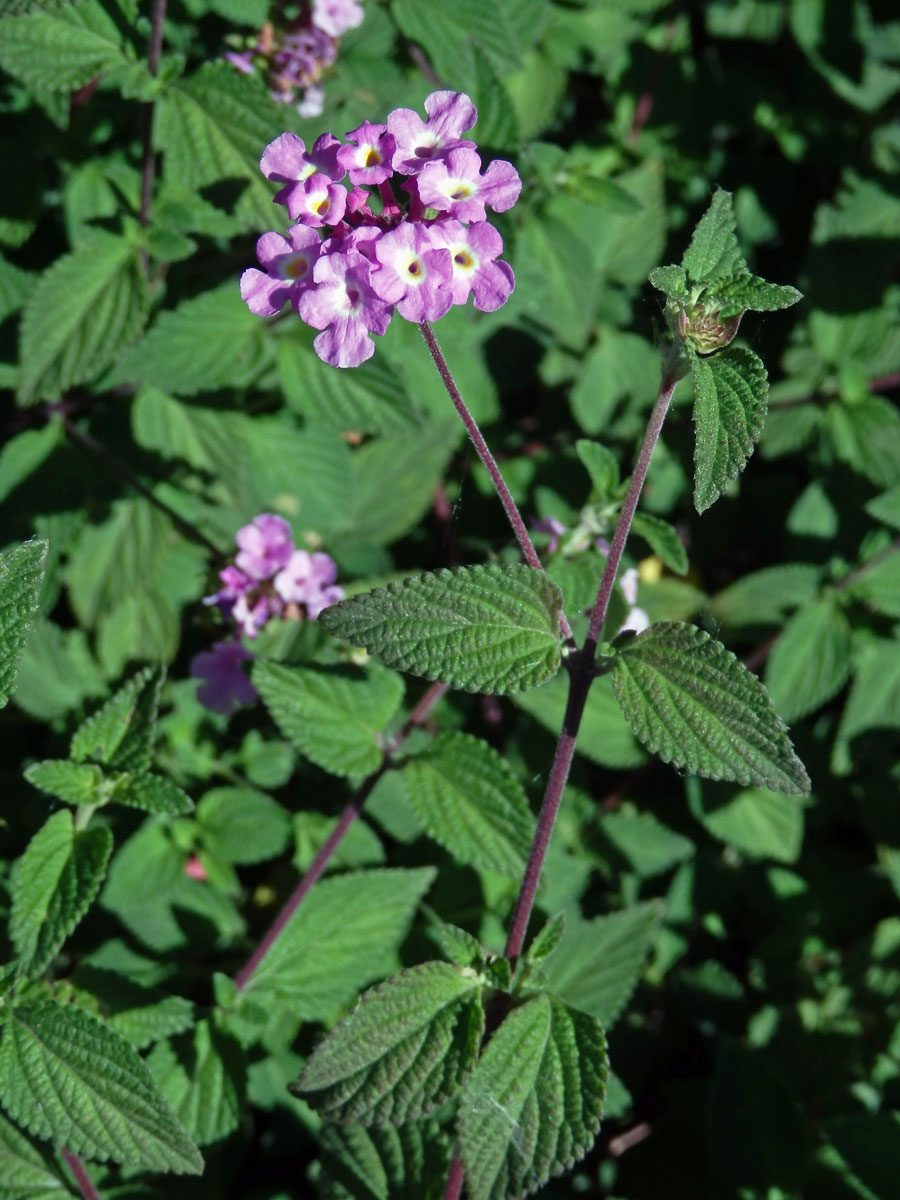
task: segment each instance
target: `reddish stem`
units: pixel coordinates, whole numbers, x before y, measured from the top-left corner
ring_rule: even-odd
[[[461,1194],[464,1179],[464,1175],[462,1163],[458,1153],[454,1152],[444,1193],[443,1200],[457,1200]]]
[[[73,1175],[84,1200],[100,1200],[99,1195],[83,1164],[78,1156],[68,1151],[66,1147],[61,1147],[61,1154]]]
[[[152,101],[143,105],[142,116],[142,157],[139,220],[142,225],[147,225],[149,221],[155,170],[155,152],[153,146],[154,103]],[[147,61],[148,72],[153,76],[157,75],[161,55],[163,27],[166,9],[166,0],[155,0],[153,10]]]

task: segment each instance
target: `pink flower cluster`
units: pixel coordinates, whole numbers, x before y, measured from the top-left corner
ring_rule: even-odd
[[[257,696],[256,690],[243,671],[240,663],[254,656],[236,640],[240,635],[253,639],[268,619],[275,616],[315,620],[326,607],[343,599],[344,591],[335,584],[338,568],[328,554],[295,548],[289,524],[276,514],[262,514],[237,531],[236,538],[238,550],[234,562],[219,572],[224,587],[204,599],[206,605],[218,605],[224,617],[235,623],[235,639],[216,643],[210,650],[194,656],[190,665],[191,675],[204,681],[198,691],[198,700],[212,711],[229,714],[240,704],[251,703]]]
[[[274,200],[285,205],[293,222],[286,234],[264,233],[257,242],[257,259],[264,270],[246,269],[241,278],[241,296],[256,315],[275,316],[288,301],[304,322],[321,331],[314,341],[320,359],[337,367],[359,366],[375,352],[370,334],[384,334],[394,310],[411,322],[433,321],[473,295],[475,308],[490,312],[504,305],[515,284],[511,267],[498,259],[504,247],[499,233],[486,219],[486,207],[501,212],[511,208],[521,192],[521,180],[511,163],[495,159],[484,171],[475,143],[460,136],[474,125],[478,113],[466,94],[438,90],[425,99],[426,121],[411,109],[395,109],[384,124],[365,123],[347,134],[347,145],[325,132],[308,151],[301,137],[285,132],[267,147],[260,162],[263,175],[283,185]]]
[[[302,15],[283,27],[277,27],[269,22],[239,50],[227,53],[224,57],[241,72],[249,74],[258,69],[265,71],[270,92],[277,102],[291,103],[301,93],[297,111],[304,117],[318,116],[323,110],[323,93],[320,83],[322,71],[334,61],[336,54],[336,39],[362,22],[365,13],[357,0],[313,0]]]

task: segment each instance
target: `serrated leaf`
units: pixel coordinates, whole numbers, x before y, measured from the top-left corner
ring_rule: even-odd
[[[651,270],[648,277],[651,284],[671,299],[678,300],[686,300],[689,295],[686,274],[683,267],[676,265],[661,266]]]
[[[787,614],[793,609],[812,602],[820,591],[823,569],[813,564],[781,564],[753,572],[719,592],[709,601],[708,612],[715,620],[733,628],[753,625],[782,624]]]
[[[130,1044],[80,1007],[61,1007],[50,1002],[18,1007],[8,1013],[0,1046],[0,1096],[10,1116],[35,1135],[66,1147],[73,1153],[147,1170],[199,1174],[204,1170],[202,1158],[179,1120],[161,1095],[145,1063]]]
[[[529,944],[526,951],[526,959],[528,963],[535,964],[540,963],[556,950],[565,933],[566,923],[565,913],[561,912],[549,918]]]
[[[694,415],[696,440],[694,461],[695,469],[694,502],[698,512],[703,512],[715,501],[727,485],[743,468],[761,434],[767,410],[768,383],[765,369],[759,357],[744,347],[730,347],[710,357],[702,357],[687,343],[695,389]]]
[[[50,1167],[39,1149],[9,1121],[0,1114],[0,1199],[5,1200],[65,1200],[73,1195],[62,1180]]]
[[[642,537],[667,568],[680,575],[686,574],[689,566],[687,552],[675,529],[667,521],[646,512],[635,512],[632,522],[632,531]]]
[[[534,823],[523,789],[506,761],[482,740],[464,733],[446,732],[435,738],[426,751],[407,762],[402,770],[409,801],[427,833],[447,849],[462,863],[492,870],[515,877],[521,874],[529,853]]]
[[[615,769],[630,769],[641,765],[645,760],[644,753],[628,727],[613,693],[611,681],[607,675],[596,680],[590,691],[581,724],[576,751],[598,765]],[[539,689],[513,695],[514,703],[541,724],[552,736],[558,736],[564,717],[568,687],[568,677],[558,675]]]
[[[472,1200],[509,1200],[532,1193],[552,1177],[568,1170],[591,1149],[599,1129],[608,1072],[605,1036],[597,1019],[569,1008],[555,998],[542,993],[511,1012],[494,1033],[462,1093],[457,1121],[458,1148],[465,1170],[467,1194]]]
[[[0,708],[5,706],[12,691],[25,644],[38,609],[48,553],[48,543],[44,540],[34,540],[9,548],[0,555]]]
[[[106,69],[127,64],[120,35],[113,20],[105,14],[100,4],[88,1],[77,9],[71,4],[58,13],[34,13],[5,20],[0,45],[0,66],[38,92],[48,89],[70,92],[81,87]]]
[[[595,1017],[607,1029],[613,1025],[623,1011],[639,980],[662,916],[662,904],[658,901],[649,901],[609,915],[569,924],[561,944],[544,968],[548,987],[568,1004]]]
[[[548,16],[548,7],[544,0],[474,0],[461,0],[460,8],[436,10],[424,0],[393,0],[392,13],[404,35],[422,45],[438,73],[445,78],[455,78],[467,64],[470,44],[481,51],[501,72],[508,72],[520,64],[523,54],[539,37]],[[480,137],[481,121],[475,127]]]
[[[159,693],[166,673],[161,667],[147,667],[137,672],[95,713],[84,721],[72,738],[69,755],[77,762],[93,761],[118,771],[143,772],[150,768],[158,711]]]
[[[851,662],[851,627],[844,613],[829,596],[824,596],[798,611],[788,620],[766,661],[765,684],[777,711],[786,722],[796,721],[817,709],[837,694],[849,677]]]
[[[683,623],[669,622],[654,625],[622,646],[612,668],[614,690],[632,730],[648,748],[680,769],[712,779],[726,779],[785,792],[807,794],[810,782],[761,683],[731,652],[700,629]]]
[[[867,513],[875,519],[896,529],[900,529],[900,484],[868,501],[864,506]]]
[[[749,856],[771,858],[781,862],[794,863],[799,856],[803,839],[803,799],[796,796],[760,789],[748,789],[740,791],[723,804],[714,803],[705,794],[701,794],[698,810],[694,812],[713,836]]]
[[[647,878],[664,873],[693,856],[695,847],[690,839],[668,827],[650,813],[623,810],[602,814],[599,825],[599,832],[625,860],[626,864],[640,877]]]
[[[320,1185],[323,1200],[416,1200],[427,1195],[434,1180],[446,1180],[450,1160],[451,1142],[434,1121],[426,1121],[415,1124],[367,1128],[360,1126],[325,1126],[320,1137],[322,1156],[322,1177]]]
[[[523,566],[508,567],[493,565],[439,571],[408,579],[344,601],[325,610],[319,621],[331,632],[380,655],[388,664],[432,680],[439,680],[461,690],[500,693],[534,687],[555,674],[561,658],[559,627],[562,595],[545,573]]]
[[[307,1020],[325,1020],[333,1016],[339,1005],[347,1003],[358,990],[394,968],[394,952],[405,936],[416,906],[436,875],[433,868],[360,871],[320,881],[293,914],[243,990],[246,995],[289,1005],[293,1016]]]
[[[170,779],[150,772],[133,773],[124,772],[112,779],[115,790],[112,799],[116,802],[151,813],[174,815],[181,815],[191,812],[194,806],[189,796]]]
[[[35,787],[68,803],[76,806],[101,804],[104,800],[104,777],[100,767],[95,764],[74,763],[68,760],[43,760],[29,766],[24,773],[25,778]]]
[[[704,304],[710,308],[718,306],[719,317],[723,319],[738,315],[747,310],[761,312],[781,310],[792,306],[802,299],[802,293],[790,285],[778,285],[748,273],[741,273],[716,281],[710,288],[709,294],[704,296]]]
[[[290,818],[285,809],[267,794],[248,787],[213,788],[206,792],[197,806],[196,819],[205,844],[219,857],[227,862],[244,864],[259,862],[277,856],[286,848],[291,832]]]
[[[601,496],[607,497],[617,485],[619,474],[618,462],[614,454],[608,448],[597,442],[586,439],[578,439],[575,444],[576,451],[591,480],[592,485]]]
[[[328,1120],[366,1125],[403,1124],[436,1109],[456,1094],[476,1060],[485,1022],[481,999],[483,980],[473,971],[460,969],[446,963],[431,962],[402,971],[362,996],[350,1014],[337,1024],[314,1051],[295,1087]]]
[[[455,925],[445,922],[440,922],[437,927],[441,948],[448,959],[458,967],[469,967],[483,958],[485,953],[478,939],[467,931]]]
[[[260,661],[253,665],[252,679],[281,733],[312,761],[331,773],[357,781],[377,769],[383,758],[381,734],[399,706],[404,690],[402,678],[376,664],[366,668],[344,667],[289,667]]]
[[[854,577],[849,589],[851,593],[873,607],[877,611],[889,617],[900,618],[900,553],[892,552],[870,563],[864,563]]]
[[[201,1146],[220,1141],[237,1128],[240,1121],[246,1084],[246,1066],[243,1052],[235,1040],[206,1020],[200,1020],[192,1031],[175,1040],[158,1044],[148,1057],[148,1065],[163,1094],[195,1142]]]
[[[690,279],[694,284],[708,283],[724,276],[732,276],[746,270],[746,266],[737,242],[731,193],[718,188],[712,198],[709,206],[695,228],[690,245],[682,258],[682,266]]]
[[[93,381],[139,333],[146,315],[147,293],[136,246],[128,239],[94,228],[77,249],[61,257],[43,274],[33,290],[22,317],[20,347],[21,367],[17,394],[22,402],[59,398],[73,384]]]

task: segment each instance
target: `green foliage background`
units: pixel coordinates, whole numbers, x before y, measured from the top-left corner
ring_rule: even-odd
[[[27,1052],[50,999],[96,1016],[134,1048],[207,1161],[202,1183],[151,1172],[193,1169],[191,1141],[137,1159],[125,1192],[114,1168],[94,1170],[104,1196],[385,1198],[442,1195],[450,1145],[446,1112],[399,1130],[330,1125],[288,1089],[321,1039],[369,984],[430,958],[447,921],[499,952],[565,699],[559,680],[497,702],[451,692],[409,742],[409,763],[379,780],[362,819],[242,1000],[229,982],[424,689],[383,667],[347,668],[337,642],[317,626],[267,632],[258,685],[268,705],[225,722],[199,707],[187,663],[220,632],[201,602],[241,523],[270,510],[336,558],[348,591],[366,591],[419,569],[516,560],[502,512],[453,415],[416,329],[396,318],[366,365],[343,373],[321,365],[299,319],[258,320],[241,304],[237,282],[260,233],[283,222],[256,164],[264,146],[283,131],[338,134],[445,86],[473,96],[481,153],[514,160],[525,183],[521,202],[499,220],[518,287],[496,314],[454,308],[436,331],[524,513],[607,533],[659,382],[652,332],[662,313],[647,272],[679,258],[716,185],[734,192],[740,242],[755,273],[802,289],[805,302],[786,313],[746,316],[737,339],[765,360],[771,381],[768,420],[748,469],[701,518],[692,506],[690,382],[681,384],[651,470],[628,560],[642,568],[638,602],[656,621],[696,621],[761,674],[813,780],[809,799],[680,776],[638,748],[603,679],[593,691],[538,903],[543,915],[566,912],[566,935],[541,968],[563,999],[606,1026],[612,1075],[601,1134],[586,1160],[541,1196],[892,1199],[900,1131],[900,767],[900,125],[900,21],[888,0],[569,0],[365,1],[366,21],[342,39],[320,119],[304,121],[222,60],[227,38],[266,19],[260,0],[171,0],[157,78],[145,66],[150,7],[128,0],[0,4],[0,386],[9,389],[0,454],[0,545],[44,537],[49,547],[39,609],[0,728],[0,900],[11,913],[4,958],[30,963],[29,1006],[3,1033],[0,1069]],[[76,1193],[58,1158],[0,1121],[0,1198]],[[149,735],[129,749],[76,729],[138,668],[167,665],[153,742],[159,676],[150,670],[128,686],[146,707]],[[548,563],[576,628],[603,568],[600,555],[565,541]],[[157,170],[149,223],[140,224],[141,131],[151,103]],[[28,922],[29,903],[71,884],[70,905],[49,930]],[[0,627],[15,640],[37,597],[4,591]],[[473,787],[466,762],[484,787],[478,838],[452,819]],[[38,833],[60,883],[20,859]],[[49,1136],[0,1085],[6,1113],[40,1138]],[[104,805],[84,832],[59,802]],[[72,1130],[72,1148],[96,1146],[97,1132]],[[205,866],[207,883],[183,873],[191,853]],[[31,552],[0,581],[34,571]]]

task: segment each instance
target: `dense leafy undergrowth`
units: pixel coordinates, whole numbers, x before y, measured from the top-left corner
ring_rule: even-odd
[[[364,19],[316,50],[315,69],[286,104],[278,25],[309,16],[257,0],[0,0],[0,386],[9,389],[0,454],[0,900],[6,913],[0,1042],[0,1200],[51,1197],[391,1200],[459,1195],[754,1200],[893,1200],[900,1143],[900,148],[900,19],[888,0],[455,0],[363,0]],[[342,370],[316,356],[313,330],[289,310],[266,317],[242,304],[240,282],[260,234],[287,226],[259,157],[286,130],[312,143],[422,104],[440,88],[472,97],[480,157],[513,163],[524,185],[517,203],[490,214],[516,281],[506,304],[454,305],[434,328],[460,391],[491,446],[548,574],[524,566],[504,514],[414,323],[395,314],[368,361]],[[559,615],[581,645],[659,378],[672,337],[685,339],[671,408],[651,464],[603,634],[652,622],[650,632],[600,645],[603,671],[589,693],[524,952],[503,955],[566,705]],[[288,522],[286,556],[256,574],[266,626],[239,651],[227,621],[236,593],[207,606],[242,529],[263,513]],[[203,707],[195,673],[225,641],[232,678],[255,659],[228,716]],[[706,210],[723,222],[714,245],[690,234]],[[762,679],[812,785],[760,689],[738,660]],[[718,278],[713,321],[697,297]]]

